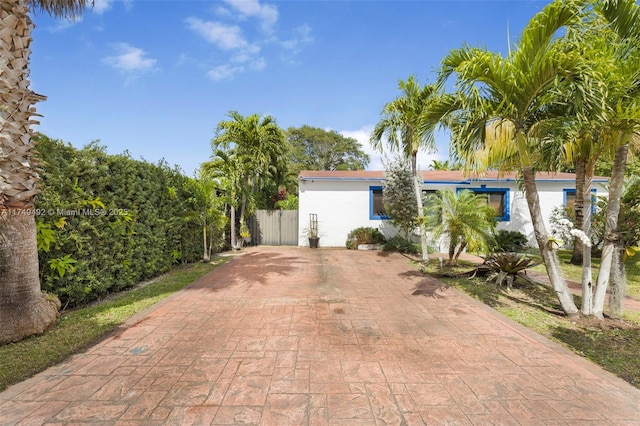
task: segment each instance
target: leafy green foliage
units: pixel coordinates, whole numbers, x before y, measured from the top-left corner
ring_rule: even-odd
[[[420,254],[420,248],[418,244],[412,242],[406,238],[401,235],[397,235],[390,238],[383,244],[383,250],[408,254]]]
[[[449,241],[449,262],[455,264],[461,252],[465,249],[473,251],[487,251],[492,241],[492,235],[496,225],[495,210],[487,204],[486,199],[482,194],[477,194],[468,190],[463,190],[457,193],[452,190],[438,190],[436,194],[429,194],[428,199],[428,210],[431,214],[427,215],[427,229],[432,229],[435,239],[445,235]],[[433,219],[440,217],[443,219],[437,222]]]
[[[40,253],[40,251],[49,252],[52,245],[50,244],[55,243],[56,239],[55,232],[49,223],[37,222],[36,225],[36,230],[37,248]]]
[[[328,131],[318,128],[305,125],[299,128],[290,127],[287,131],[287,141],[289,145],[292,171],[297,174],[302,170],[364,170],[370,160],[369,156],[363,151],[360,143],[355,139],[344,136],[334,131]]]
[[[532,282],[525,274],[526,269],[535,266],[540,263],[532,258],[516,253],[499,253],[488,256],[484,264],[479,267],[490,271],[487,281],[493,281],[496,285],[500,286],[506,281],[508,289],[511,289],[516,278],[520,278],[528,282]]]
[[[296,195],[288,193],[285,199],[279,200],[275,203],[275,208],[283,210],[298,210],[299,204],[299,199]]]
[[[284,133],[273,117],[255,114],[244,116],[233,110],[228,115],[230,119],[219,122],[216,128],[216,135],[212,141],[213,159],[201,165],[201,175],[214,183],[221,196],[225,199],[225,209],[229,208],[229,215],[233,218],[230,222],[229,243],[231,247],[238,248],[242,245],[238,243],[238,231],[252,212],[257,208],[273,208],[272,197],[290,184],[291,175],[287,161],[288,151]],[[235,215],[238,208],[240,215]]]
[[[93,142],[80,150],[42,135],[37,136],[39,156],[43,165],[41,193],[36,199],[37,233],[40,261],[40,277],[42,289],[59,297],[64,305],[73,306],[96,299],[108,293],[122,289],[166,271],[175,263],[193,262],[201,257],[202,229],[198,223],[191,220],[189,212],[198,211],[197,182],[163,163],[155,164],[132,159],[129,155],[107,155],[104,148]]]
[[[640,176],[632,176],[626,179],[623,189],[620,206],[620,211],[618,223],[618,230],[624,241],[625,247],[634,247],[640,245]],[[607,205],[608,201],[607,197],[598,197],[597,208],[596,212],[592,218],[591,240],[594,247],[599,247],[602,243],[604,239]]]
[[[357,249],[359,244],[382,244],[385,242],[385,238],[383,234],[377,229],[372,227],[360,227],[353,230],[348,234],[346,242],[346,247],[349,249]]]
[[[383,201],[385,210],[385,214],[389,217],[393,225],[399,228],[407,238],[411,230],[417,226],[418,209],[415,197],[414,177],[409,164],[407,160],[400,156],[396,156],[395,158],[385,165],[386,171],[386,179],[383,191]]]
[[[518,231],[498,230],[493,235],[494,245],[493,243],[492,250],[500,252],[521,252],[526,248],[528,241],[525,235]]]
[[[77,261],[72,258],[70,254],[68,254],[60,258],[50,259],[48,262],[51,269],[55,270],[58,274],[60,278],[64,277],[65,273],[69,272],[71,273],[75,271],[75,267],[74,265]]]

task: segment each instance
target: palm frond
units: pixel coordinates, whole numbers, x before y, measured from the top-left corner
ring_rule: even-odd
[[[30,9],[34,11],[42,11],[57,18],[76,18],[88,7],[93,7],[94,3],[94,0],[27,0],[27,3]]]
[[[611,27],[618,35],[621,39],[636,39],[640,38],[640,8],[635,0],[601,0],[596,3],[596,10],[604,16],[608,21]]]

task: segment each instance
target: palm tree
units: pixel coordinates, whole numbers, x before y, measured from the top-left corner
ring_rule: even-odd
[[[562,146],[562,157],[569,163],[575,164],[576,180],[575,226],[590,236],[592,199],[591,186],[597,160],[602,156],[613,156],[620,147],[622,139],[617,136],[621,119],[629,124],[628,118],[634,113],[627,107],[637,101],[639,68],[637,63],[633,65],[633,54],[625,43],[620,43],[618,37],[598,15],[594,14],[586,21],[586,29],[583,24],[569,31],[567,37],[569,45],[590,61],[597,70],[596,78],[586,87],[600,102],[575,110],[569,109],[565,124],[570,129]],[[602,306],[605,300],[594,296],[591,267],[591,249],[589,245],[583,246],[576,237],[572,259],[572,263],[583,265],[582,283],[583,289],[581,310],[584,315],[594,315],[602,319]],[[570,89],[561,93],[566,100],[575,95],[576,89]],[[595,285],[597,296],[606,284]],[[612,182],[619,178],[612,176]],[[615,191],[608,195],[615,197]],[[576,90],[585,90],[584,86]]]
[[[603,131],[610,140],[616,151],[609,189],[609,199],[607,204],[604,242],[600,268],[597,280],[593,304],[593,314],[599,318],[603,318],[604,303],[617,242],[623,238],[618,231],[618,219],[620,211],[620,201],[623,193],[624,177],[628,153],[631,147],[640,145],[640,48],[637,41],[640,36],[640,6],[633,0],[604,0],[597,3],[597,11],[609,22],[612,29],[619,38],[618,43],[622,46],[621,55],[617,58],[622,78],[621,89],[614,98],[610,100],[611,104],[603,121]]]
[[[0,0],[0,77],[0,178],[0,281],[2,285],[0,293],[0,343],[19,340],[26,336],[43,332],[57,321],[58,313],[55,301],[42,295],[40,287],[34,211],[34,197],[38,193],[37,184],[39,179],[30,125],[35,123],[32,117],[36,115],[34,104],[46,98],[35,93],[29,87],[29,62],[31,35],[34,26],[29,16],[30,11],[40,10],[57,17],[73,17],[80,13],[90,2],[86,0],[39,0]]]
[[[562,274],[558,258],[552,246],[542,217],[536,183],[533,156],[539,149],[540,138],[534,137],[538,124],[554,111],[552,89],[557,89],[561,81],[581,82],[588,70],[584,67],[582,58],[563,49],[556,36],[559,30],[578,21],[580,14],[579,2],[569,1],[554,1],[533,17],[523,31],[519,45],[505,57],[488,51],[484,49],[465,47],[450,52],[443,61],[440,79],[442,85],[453,73],[457,75],[458,96],[454,98],[459,107],[457,127],[451,147],[469,165],[477,161],[476,152],[485,147],[487,127],[505,128],[504,134],[518,153],[520,170],[536,239],[551,282],[566,315],[577,315],[578,310]],[[576,99],[581,102],[590,100]]]
[[[436,194],[429,194],[430,200],[429,204],[430,218],[438,219],[427,225],[433,232],[435,239],[444,235],[449,239],[448,264],[456,265],[460,254],[466,249],[474,251],[486,251],[492,238],[492,233],[496,225],[496,212],[487,202],[486,197],[469,190],[464,190],[457,193],[452,190],[438,190]]]
[[[431,85],[420,86],[413,75],[406,81],[399,80],[399,85],[402,95],[385,105],[382,111],[382,119],[375,127],[370,138],[370,142],[374,148],[382,151],[383,142],[385,138],[391,151],[396,151],[402,153],[406,159],[411,161],[411,169],[415,179],[415,194],[418,211],[419,222],[424,223],[424,215],[422,199],[422,179],[418,176],[417,161],[417,154],[420,149],[435,150],[434,130],[436,126],[427,125],[423,119],[423,113],[439,94],[437,86]],[[422,261],[428,261],[428,254],[426,230],[421,227]]]
[[[463,167],[462,166],[456,162],[450,162],[449,160],[441,161],[436,160],[432,160],[429,166],[429,168],[436,171],[451,170],[459,170]]]
[[[202,163],[200,171],[203,178],[212,180],[216,183],[217,187],[224,195],[226,203],[229,208],[230,220],[230,245],[232,249],[237,249],[240,247],[238,243],[236,228],[237,223],[236,218],[236,210],[238,206],[238,195],[246,191],[246,187],[243,186],[243,181],[242,177],[249,170],[249,165],[245,158],[237,156],[231,155],[227,152],[218,149],[214,158],[210,161]]]
[[[215,151],[224,153],[231,165],[235,169],[234,174],[239,180],[233,187],[240,196],[240,227],[244,228],[246,216],[254,209],[256,192],[269,188],[269,180],[275,178],[283,178],[286,174],[287,163],[281,160],[286,157],[287,149],[285,134],[272,117],[255,114],[244,117],[236,111],[229,112],[230,120],[222,121],[218,124],[215,137],[212,142],[212,146]],[[235,213],[235,199],[231,201],[232,213]]]

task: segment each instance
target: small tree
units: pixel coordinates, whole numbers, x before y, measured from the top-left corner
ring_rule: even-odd
[[[461,253],[466,249],[477,251],[488,251],[492,238],[492,234],[496,225],[496,211],[488,205],[485,196],[468,190],[464,190],[457,193],[452,190],[438,190],[436,194],[429,194],[428,211],[435,213],[428,216],[427,229],[432,230],[435,238],[445,235],[449,240],[449,256],[448,263],[452,265],[456,264]],[[434,219],[440,216],[442,220],[437,223]]]
[[[386,215],[390,217],[392,224],[400,229],[408,239],[409,232],[417,226],[418,211],[414,195],[414,177],[408,160],[401,156],[397,156],[385,165],[386,173],[386,180],[383,191],[383,202]]]

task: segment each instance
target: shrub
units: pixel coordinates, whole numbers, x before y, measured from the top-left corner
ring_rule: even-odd
[[[400,155],[387,164],[385,164],[386,174],[386,180],[384,185],[383,196],[384,211],[386,216],[390,218],[393,225],[400,229],[405,236],[408,236],[411,230],[415,228],[417,224],[418,210],[415,196],[414,177],[409,162]]]
[[[194,213],[200,211],[198,199],[205,196],[198,194],[196,182],[163,162],[155,164],[133,159],[127,154],[108,155],[105,148],[93,143],[79,150],[68,144],[39,135],[38,140],[39,159],[43,165],[41,191],[36,200],[36,211],[41,212],[36,219],[41,285],[44,291],[57,295],[65,306],[73,307],[96,299],[167,271],[176,262],[193,262],[202,259],[202,224],[193,219]]]
[[[519,278],[531,284],[534,284],[526,275],[525,270],[541,263],[532,258],[516,253],[500,253],[489,256],[480,268],[488,269],[489,273],[487,281],[493,281],[496,285],[501,286],[506,280],[507,289],[511,289],[516,278]]]
[[[498,252],[520,252],[524,251],[528,243],[526,236],[519,231],[497,230],[494,234],[495,245],[493,247],[493,251]]]
[[[392,251],[409,254],[420,254],[420,248],[418,244],[414,243],[400,235],[396,235],[385,242],[383,246],[383,251]]]
[[[385,238],[383,234],[377,229],[372,227],[360,227],[353,230],[348,234],[346,244],[347,249],[357,249],[358,245],[363,244],[382,244],[385,242]]]

